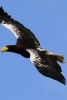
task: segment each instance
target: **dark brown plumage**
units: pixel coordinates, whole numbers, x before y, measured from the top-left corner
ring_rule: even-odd
[[[64,76],[63,76],[61,72],[62,72],[61,68],[57,61],[61,62],[62,64],[64,61],[64,57],[61,55],[57,55],[50,52],[41,48],[40,45],[39,41],[38,40],[35,36],[30,30],[20,23],[12,18],[10,17],[12,16],[8,15],[8,13],[4,11],[2,7],[0,7],[0,23],[5,27],[8,29],[16,36],[17,40],[16,44],[14,45],[9,45],[2,48],[1,51],[3,52],[7,51],[8,52],[13,52],[21,55],[26,58],[30,58],[31,61],[35,66],[40,73],[45,76],[49,77],[62,83],[65,85],[66,84],[66,80]]]

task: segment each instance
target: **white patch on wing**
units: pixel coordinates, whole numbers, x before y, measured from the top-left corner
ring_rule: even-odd
[[[27,49],[27,50],[30,54],[30,59],[31,61],[35,61],[36,56],[37,54],[36,50],[32,49]]]
[[[27,50],[30,54],[30,59],[32,63],[37,60],[38,61],[40,61],[41,58],[39,56],[37,50],[31,49],[27,49]]]
[[[15,37],[18,39],[20,36],[19,29],[18,31],[17,27],[11,24],[7,24],[3,22],[2,21],[2,25],[8,29],[13,33],[14,33]]]
[[[30,54],[30,58],[31,62],[35,65],[37,64],[37,67],[38,65],[37,70],[38,68],[38,67],[44,67],[42,66],[44,66],[41,61],[42,59],[38,53],[38,51],[33,49],[27,49],[27,50]],[[45,62],[45,61],[44,60],[44,62]]]
[[[39,46],[37,49],[37,50],[46,52],[46,54],[54,54],[44,49]]]
[[[46,51],[44,49],[39,46],[37,49],[37,50],[42,51]]]

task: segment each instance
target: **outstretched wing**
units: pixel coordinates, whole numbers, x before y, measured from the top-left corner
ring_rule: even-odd
[[[57,63],[57,61],[46,54],[46,51],[33,50],[29,49],[27,51],[29,52],[31,56],[30,55],[30,59],[34,65],[35,65],[38,71],[43,75],[51,78],[60,82],[64,84],[66,84],[66,82],[65,78],[62,74],[61,72],[62,72],[60,65]]]
[[[57,63],[57,61],[54,59],[50,57],[48,55],[46,55],[46,53],[40,51],[38,51],[39,54],[38,54],[40,58],[40,61],[38,60],[38,61],[36,60],[36,64],[35,64],[40,73],[46,76],[56,80],[64,84],[66,84],[66,80],[65,80],[65,77],[61,73],[62,71],[60,65]],[[37,64],[37,63],[39,63]],[[39,65],[38,64],[39,64]],[[38,65],[38,66],[37,66]]]
[[[20,39],[22,41],[22,43],[30,43],[29,45],[33,45],[34,46],[35,45],[35,46],[39,46],[40,45],[39,41],[37,39],[34,34],[29,29],[24,26],[22,24],[12,18],[12,19],[10,15],[9,16],[7,12],[4,11],[2,7],[0,7],[0,22],[4,27],[8,28],[15,36],[17,38],[18,41]],[[19,43],[21,43],[20,41]],[[18,43],[18,42],[17,42]]]

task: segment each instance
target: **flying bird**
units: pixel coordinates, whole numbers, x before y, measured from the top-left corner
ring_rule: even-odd
[[[4,11],[3,7],[1,5],[0,10],[0,24],[1,24],[8,29],[14,34],[17,39],[17,41],[15,45],[8,45],[1,48],[1,51],[4,52],[11,52],[19,54],[26,58],[30,58],[31,61],[35,66],[39,72],[43,75],[51,78],[58,81],[63,84],[65,85],[66,84],[66,80],[64,76],[63,76],[61,72],[62,72],[62,70],[59,64],[58,65],[58,61],[62,63],[64,63],[64,57],[63,55],[59,55],[52,53],[47,50],[46,50],[41,47],[39,42],[35,35],[32,33],[34,32],[32,32],[22,24],[19,22],[15,20],[9,15],[8,14],[8,13]]]

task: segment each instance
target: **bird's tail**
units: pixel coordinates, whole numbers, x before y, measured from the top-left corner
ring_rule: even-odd
[[[39,50],[45,53],[46,53],[47,56],[54,59],[54,60],[58,61],[62,63],[64,63],[64,56],[63,55],[55,54],[43,49],[40,47],[36,49],[38,49]]]
[[[51,53],[52,54],[48,53],[46,54],[50,56],[48,57],[51,57],[55,59],[57,61],[58,61],[62,63],[64,63],[64,56],[62,55],[53,54]]]

